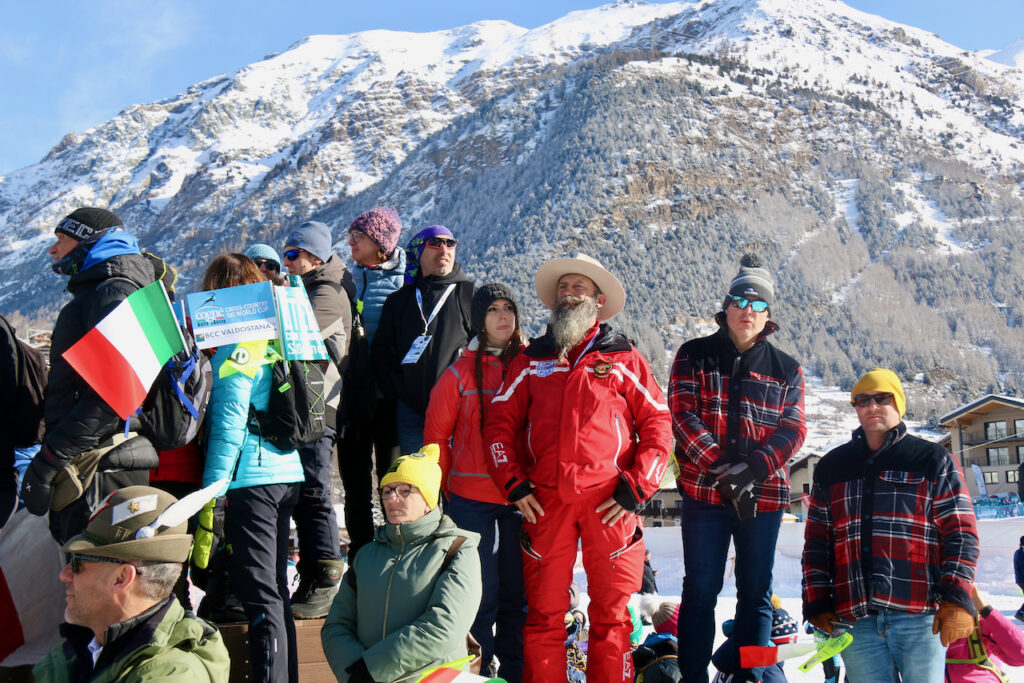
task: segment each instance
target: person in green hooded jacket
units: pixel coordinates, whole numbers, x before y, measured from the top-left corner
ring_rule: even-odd
[[[86,528],[62,548],[68,560],[59,578],[66,584],[65,624],[60,627],[64,642],[53,648],[33,670],[36,683],[183,681],[202,683],[227,683],[230,665],[229,655],[216,628],[186,611],[171,592],[191,547],[192,537],[186,533],[186,515],[179,524],[162,525],[162,514],[177,500],[166,492],[146,486],[131,486],[110,493]]]
[[[467,658],[466,637],[478,611],[482,587],[478,549],[479,534],[459,529],[438,507],[441,474],[437,444],[429,444],[417,453],[398,458],[381,481],[381,496],[388,522],[377,530],[373,541],[358,550],[330,610],[321,633],[323,649],[334,674],[341,683],[381,683],[413,679],[426,669]]]

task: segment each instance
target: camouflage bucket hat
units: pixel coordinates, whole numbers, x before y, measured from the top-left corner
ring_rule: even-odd
[[[76,552],[119,559],[164,562],[184,562],[188,557],[193,537],[187,533],[187,519],[169,527],[157,522],[161,516],[177,499],[168,493],[148,486],[132,486],[114,491],[101,504],[81,534],[74,537],[62,547],[62,552]]]

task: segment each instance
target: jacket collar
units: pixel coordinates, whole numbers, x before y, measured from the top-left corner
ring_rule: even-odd
[[[106,627],[103,648],[94,670],[99,671],[121,658],[126,653],[132,652],[148,643],[152,638],[156,630],[170,606],[173,596],[169,596],[143,613]],[[75,655],[81,666],[88,665],[92,671],[92,655],[87,647],[94,637],[93,631],[86,627],[63,622],[59,629],[62,636]]]
[[[445,276],[425,276],[421,274],[417,275],[414,282],[415,288],[422,289],[445,287],[450,284],[467,281],[468,279],[460,265],[457,261],[453,266],[452,272]]]
[[[629,351],[633,346],[628,339],[613,328],[607,323],[600,323],[598,333],[588,353],[596,351],[608,352]],[[544,335],[530,341],[524,352],[529,358],[540,358],[557,354],[557,350],[550,325],[549,324]]]
[[[713,317],[720,327],[717,332],[731,347],[735,349],[735,345],[729,337],[725,311],[720,311]],[[755,342],[751,347],[752,348],[762,343],[766,338],[780,329],[778,324],[769,318],[764,328],[759,334]]]
[[[440,507],[436,507],[418,520],[397,524],[386,523],[383,528],[383,533],[387,542],[394,544],[415,544],[423,542],[431,537],[441,524],[442,518]]]
[[[907,435],[907,428],[904,422],[902,421],[892,429],[888,433],[885,440],[880,448],[871,455],[862,426],[857,428],[852,432],[852,440],[867,453],[869,458],[873,458],[900,441]]]

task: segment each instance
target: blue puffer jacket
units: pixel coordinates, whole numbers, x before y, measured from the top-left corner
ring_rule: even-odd
[[[387,297],[402,286],[406,265],[405,249],[396,249],[391,259],[376,267],[367,267],[357,264],[352,268],[356,286],[356,297],[363,302],[362,316],[368,343],[371,343],[378,327],[382,308]]]
[[[271,367],[263,362],[267,346],[267,342],[246,342],[239,344],[219,347],[212,361],[213,383],[205,420],[208,426],[207,451],[203,479],[204,487],[224,477],[230,480],[229,489],[233,489],[272,484],[302,482],[304,474],[297,450],[281,451],[247,430],[250,402],[259,412],[267,409],[271,387]]]

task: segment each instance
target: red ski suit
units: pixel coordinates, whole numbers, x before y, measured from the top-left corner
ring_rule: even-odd
[[[564,616],[569,607],[569,589],[580,539],[588,581],[590,630],[587,681],[633,681],[629,636],[632,628],[627,609],[628,600],[641,584],[644,550],[639,518],[632,513],[610,526],[603,524],[596,508],[612,496],[632,512],[659,487],[667,465],[671,443],[671,421],[662,391],[652,376],[648,363],[625,337],[603,324],[594,327],[566,359],[559,361],[550,334],[535,341],[511,363],[502,387],[486,411],[485,442],[488,446],[488,467],[495,483],[506,496],[518,497],[527,481],[545,513],[535,524],[524,523],[524,575],[529,609],[525,630],[525,680],[540,683],[566,679],[566,665]],[[524,432],[526,436],[526,453],[517,447]]]

